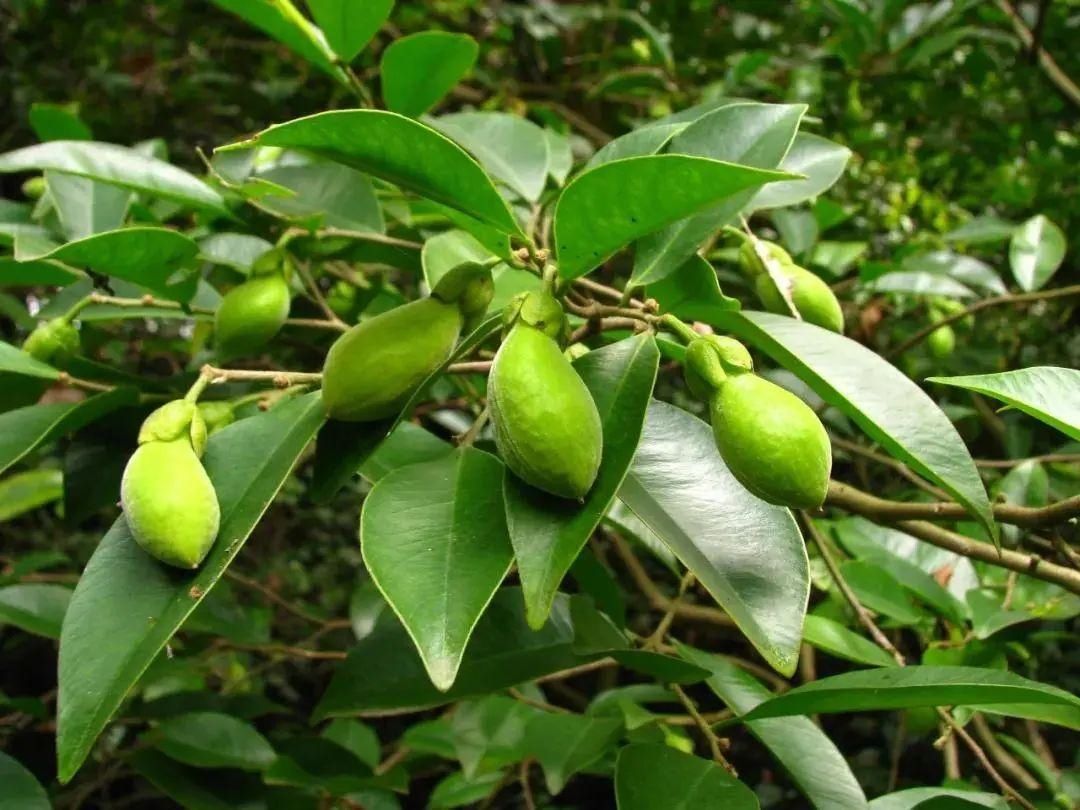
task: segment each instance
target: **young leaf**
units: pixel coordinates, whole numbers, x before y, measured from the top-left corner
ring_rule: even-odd
[[[526,746],[539,762],[544,772],[548,792],[554,796],[562,791],[570,777],[593,764],[611,748],[623,727],[623,723],[619,720],[564,713],[538,713],[528,723],[525,733]]]
[[[53,170],[88,178],[171,200],[194,207],[226,214],[224,201],[219,193],[193,175],[164,161],[149,157],[137,150],[113,144],[93,141],[53,141],[0,154],[0,173]]]
[[[803,641],[823,651],[840,658],[874,667],[883,666],[888,667],[897,665],[891,656],[871,641],[828,618],[811,614],[806,616],[803,631]]]
[[[1008,240],[1017,228],[1017,224],[992,215],[985,215],[972,218],[945,234],[944,239],[950,242],[962,242],[968,244],[981,244],[998,242]]]
[[[57,749],[61,782],[70,780],[90,752],[94,742],[133,685],[225,571],[272,500],[324,418],[321,397],[316,393],[295,398],[259,415],[238,422],[212,435],[202,461],[216,489],[221,510],[220,537],[199,571],[188,574],[164,567],[135,544],[122,515],[103,539],[83,572],[66,616],[60,643]]]
[[[651,335],[642,334],[587,353],[574,364],[596,402],[603,426],[603,457],[596,481],[582,504],[546,494],[521,482],[507,470],[504,483],[507,521],[515,553],[530,626],[538,629],[545,621],[560,583],[614,499],[633,458],[658,368],[659,352]]]
[[[652,155],[661,151],[674,136],[686,128],[690,122],[655,125],[636,129],[612,140],[597,151],[586,164],[585,169],[590,170],[602,164],[626,158]]]
[[[330,47],[343,63],[350,63],[375,35],[389,16],[395,0],[369,0],[359,3],[354,0],[306,0],[312,15],[324,34]]]
[[[1065,235],[1057,225],[1040,213],[1018,226],[1011,236],[1009,255],[1010,264],[1014,277],[1022,289],[1029,292],[1042,288],[1050,279],[1061,265],[1066,252],[1066,242]]]
[[[747,722],[747,727],[785,768],[816,810],[847,810],[867,805],[865,795],[842,754],[821,729],[805,716]],[[681,657],[709,670],[712,674],[707,683],[716,695],[738,714],[744,716],[757,706],[769,700],[772,694],[753,677],[726,660],[682,644],[676,644]]]
[[[397,39],[388,46],[382,55],[381,66],[382,95],[389,110],[411,117],[419,117],[436,105],[454,86],[473,69],[479,50],[477,42],[469,35],[439,31],[424,31]]]
[[[897,709],[927,706],[1016,704],[1044,704],[1055,709],[1058,716],[1048,721],[1080,729],[1080,699],[1061,689],[1002,670],[959,666],[909,666],[901,668],[858,670],[813,681],[766,701],[744,716],[745,720],[825,713]]]
[[[1039,366],[995,374],[942,377],[930,377],[926,381],[962,388],[992,397],[1008,404],[1052,426],[1075,440],[1080,441],[1080,370],[1058,367]]]
[[[442,116],[432,121],[432,125],[470,151],[491,175],[527,201],[536,203],[543,192],[547,179],[550,159],[545,131],[527,119],[509,113],[489,112],[466,112]]]
[[[618,498],[667,544],[738,625],[771,666],[788,676],[796,669],[810,584],[807,556],[801,535],[789,510],[764,503],[744,489],[731,474],[718,454],[709,425],[670,404],[654,401],[650,405],[637,454]]]
[[[365,499],[360,519],[360,539],[365,564],[376,584],[411,636],[436,687],[444,691],[452,686],[473,628],[511,566],[513,552],[508,538],[501,486],[504,467],[495,457],[471,448],[461,448],[435,461],[400,468],[379,481]]]
[[[753,791],[717,764],[677,750],[665,744],[632,744],[621,749],[616,762],[615,787],[618,810],[655,810],[662,807],[666,810],[757,810],[759,803]]]
[[[560,196],[555,210],[554,237],[562,277],[572,279],[584,275],[629,243],[674,222],[699,212],[727,197],[777,180],[790,179],[788,174],[684,155],[652,155],[608,162],[580,174],[569,183]]]
[[[15,626],[27,632],[53,639],[59,638],[64,615],[68,607],[72,592],[69,588],[60,585],[45,583],[19,583],[0,588],[0,624],[7,623]]]
[[[275,760],[276,754],[268,741],[249,723],[227,714],[212,712],[197,712],[171,717],[160,724],[150,738],[158,749],[179,762],[199,768],[231,768],[256,771],[263,770]]]
[[[781,170],[806,176],[801,179],[771,184],[758,191],[746,207],[747,211],[786,207],[810,200],[831,188],[841,176],[851,156],[851,150],[834,142],[810,133],[798,132],[779,166]]]
[[[524,236],[509,208],[479,164],[459,146],[432,128],[395,113],[369,109],[324,112],[270,127],[250,139],[220,148],[218,152],[262,146],[278,146],[310,151],[330,160],[347,165],[454,208],[507,234]]]
[[[959,810],[975,807],[985,807],[994,810],[1007,810],[1010,806],[1001,795],[972,790],[941,787],[921,787],[904,790],[878,797],[869,803],[866,810],[916,810],[916,808],[953,808]]]
[[[213,263],[233,268],[243,275],[248,275],[255,261],[274,248],[272,243],[260,237],[242,233],[220,231],[206,237],[198,242],[200,258]]]
[[[722,313],[712,325],[756,346],[797,375],[828,403],[852,418],[864,431],[890,453],[953,495],[980,523],[987,534],[997,543],[998,531],[991,512],[986,491],[964,442],[946,415],[914,382],[871,350],[843,336],[794,318],[759,312]]]
[[[38,782],[32,773],[10,755],[0,751],[0,783],[3,787],[3,794],[0,798],[0,808],[7,810],[51,810],[52,806],[44,789]]]
[[[85,277],[83,272],[54,261],[18,262],[11,256],[0,258],[0,288],[37,285],[66,287]],[[3,243],[2,235],[2,226],[0,226],[0,243]]]

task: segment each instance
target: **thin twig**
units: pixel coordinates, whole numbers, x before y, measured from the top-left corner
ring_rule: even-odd
[[[205,376],[209,377],[212,383],[217,383],[227,381],[259,381],[270,382],[281,388],[304,384],[319,384],[322,380],[322,373],[314,373],[268,370],[256,370],[224,369],[205,364],[200,372]]]
[[[978,467],[991,468],[1010,468],[1029,463],[1051,464],[1056,463],[1080,463],[1080,454],[1058,453],[1054,454],[1047,454],[1018,459],[996,460],[976,459],[975,463]]]
[[[998,7],[1006,14],[1013,26],[1014,30],[1026,49],[1035,51],[1041,68],[1050,80],[1061,93],[1076,106],[1080,107],[1080,87],[1065,73],[1054,59],[1037,41],[1035,36],[1017,11],[1008,0],[997,0]]]
[[[328,620],[310,613],[285,599],[268,587],[257,581],[230,570],[226,570],[226,576],[231,580],[245,587],[258,592],[268,600],[281,607],[296,616],[306,621],[322,626],[326,624]]]
[[[710,724],[704,718],[700,713],[695,703],[678,684],[671,684],[670,687],[693,719],[706,740],[713,760],[734,777],[738,777],[734,767],[723,754],[723,745]]]
[[[328,321],[343,328],[348,328],[329,305],[317,283],[311,273],[307,262],[296,262],[295,266],[305,286],[311,294],[315,301],[326,317]]]

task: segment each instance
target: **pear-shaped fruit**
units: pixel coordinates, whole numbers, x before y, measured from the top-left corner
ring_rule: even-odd
[[[803,320],[829,330],[842,334],[844,329],[844,316],[838,300],[828,284],[811,272],[793,264],[784,265],[782,271],[790,283],[789,290],[793,304]],[[771,276],[764,274],[757,276],[755,287],[759,298],[767,310],[780,314],[790,314],[788,307]]]
[[[450,357],[463,325],[463,315],[456,304],[426,297],[362,321],[340,337],[329,350],[325,361],[322,394],[328,416],[336,420],[366,422],[395,416],[418,386]]]
[[[558,497],[581,499],[593,485],[601,462],[603,441],[601,420],[590,393],[553,338],[543,330],[518,320],[502,343],[493,363],[488,382],[488,403],[500,454],[511,471],[528,484]]]
[[[727,466],[744,487],[765,501],[787,507],[809,509],[819,507],[825,500],[831,469],[831,448],[827,433],[812,409],[792,393],[751,373],[730,375],[710,401],[712,426],[717,447]]]
[[[692,341],[687,347],[684,365],[684,376],[691,394],[699,399],[708,401],[724,382],[729,374],[753,370],[753,363],[749,353],[741,343],[733,338],[714,335],[706,335]]]
[[[27,338],[22,347],[23,351],[40,361],[62,368],[81,350],[79,331],[69,321],[59,318],[38,325]]]
[[[757,240],[756,248],[753,241],[746,239],[741,246],[739,253],[739,263],[742,270],[748,277],[755,277],[763,274],[767,275],[767,269],[764,262],[759,254],[759,250],[783,266],[793,265],[794,261],[788,252],[778,244],[765,240]]]
[[[215,343],[218,356],[229,359],[249,354],[260,349],[272,340],[287,319],[290,307],[291,292],[285,279],[279,272],[253,278],[231,290],[222,300],[215,315]]]
[[[955,349],[956,341],[955,333],[950,325],[945,325],[935,330],[928,335],[926,339],[927,345],[931,355],[938,360],[943,360],[950,356]]]

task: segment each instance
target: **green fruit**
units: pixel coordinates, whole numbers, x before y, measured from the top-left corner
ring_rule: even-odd
[[[450,358],[463,324],[463,315],[456,305],[426,297],[360,322],[339,338],[330,349],[325,360],[322,395],[328,416],[336,420],[366,422],[396,416],[417,387]]]
[[[509,469],[526,483],[556,496],[581,499],[593,485],[601,462],[603,441],[601,420],[589,391],[550,335],[520,320],[503,341],[493,363],[488,382],[488,401],[498,449]]]
[[[36,176],[27,179],[22,185],[22,193],[29,199],[36,200],[42,197],[46,190],[46,182],[44,176]]]
[[[935,330],[928,335],[926,339],[930,354],[937,359],[942,360],[950,356],[955,349],[956,341],[955,332],[948,324]]]
[[[222,300],[215,315],[215,333],[216,349],[219,356],[228,359],[252,353],[269,343],[281,328],[288,316],[290,306],[291,292],[285,279],[279,274],[254,277],[230,291]]]
[[[40,361],[63,367],[81,350],[79,331],[68,321],[58,318],[38,325],[25,341],[22,347],[23,351]]]
[[[912,737],[923,737],[938,730],[940,721],[936,709],[928,706],[908,708],[903,711],[906,733]]]
[[[719,389],[729,374],[753,370],[753,364],[749,353],[743,345],[735,339],[716,335],[707,335],[692,341],[687,348],[684,366],[684,376],[688,387],[694,396],[702,400],[709,400],[714,392]]]
[[[767,275],[767,269],[754,244],[750,239],[746,239],[741,246],[739,253],[739,259],[740,267],[747,276],[755,277],[763,274]],[[781,265],[786,266],[795,264],[789,253],[778,244],[765,240],[757,240],[758,248]]]
[[[842,334],[844,329],[844,317],[838,299],[826,283],[816,275],[796,265],[785,265],[782,271],[790,282],[790,293],[793,304],[803,320],[834,332]],[[787,304],[770,276],[765,274],[758,276],[755,285],[758,296],[767,310],[780,314],[790,314]]]
[[[831,448],[827,433],[812,409],[792,393],[751,373],[740,373],[729,377],[711,399],[710,406],[713,431],[717,447],[727,466],[744,487],[767,502],[788,507],[810,509],[818,507],[824,502],[831,470]]]

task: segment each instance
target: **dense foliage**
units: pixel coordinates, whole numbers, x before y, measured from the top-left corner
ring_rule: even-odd
[[[1077,618],[1080,613],[1080,366],[1075,253],[1079,11],[1074,2],[835,0],[573,4],[312,0],[110,3],[14,0],[0,18],[0,91],[13,102],[0,153],[0,807],[493,807],[746,808],[1073,807],[1080,799]]]

